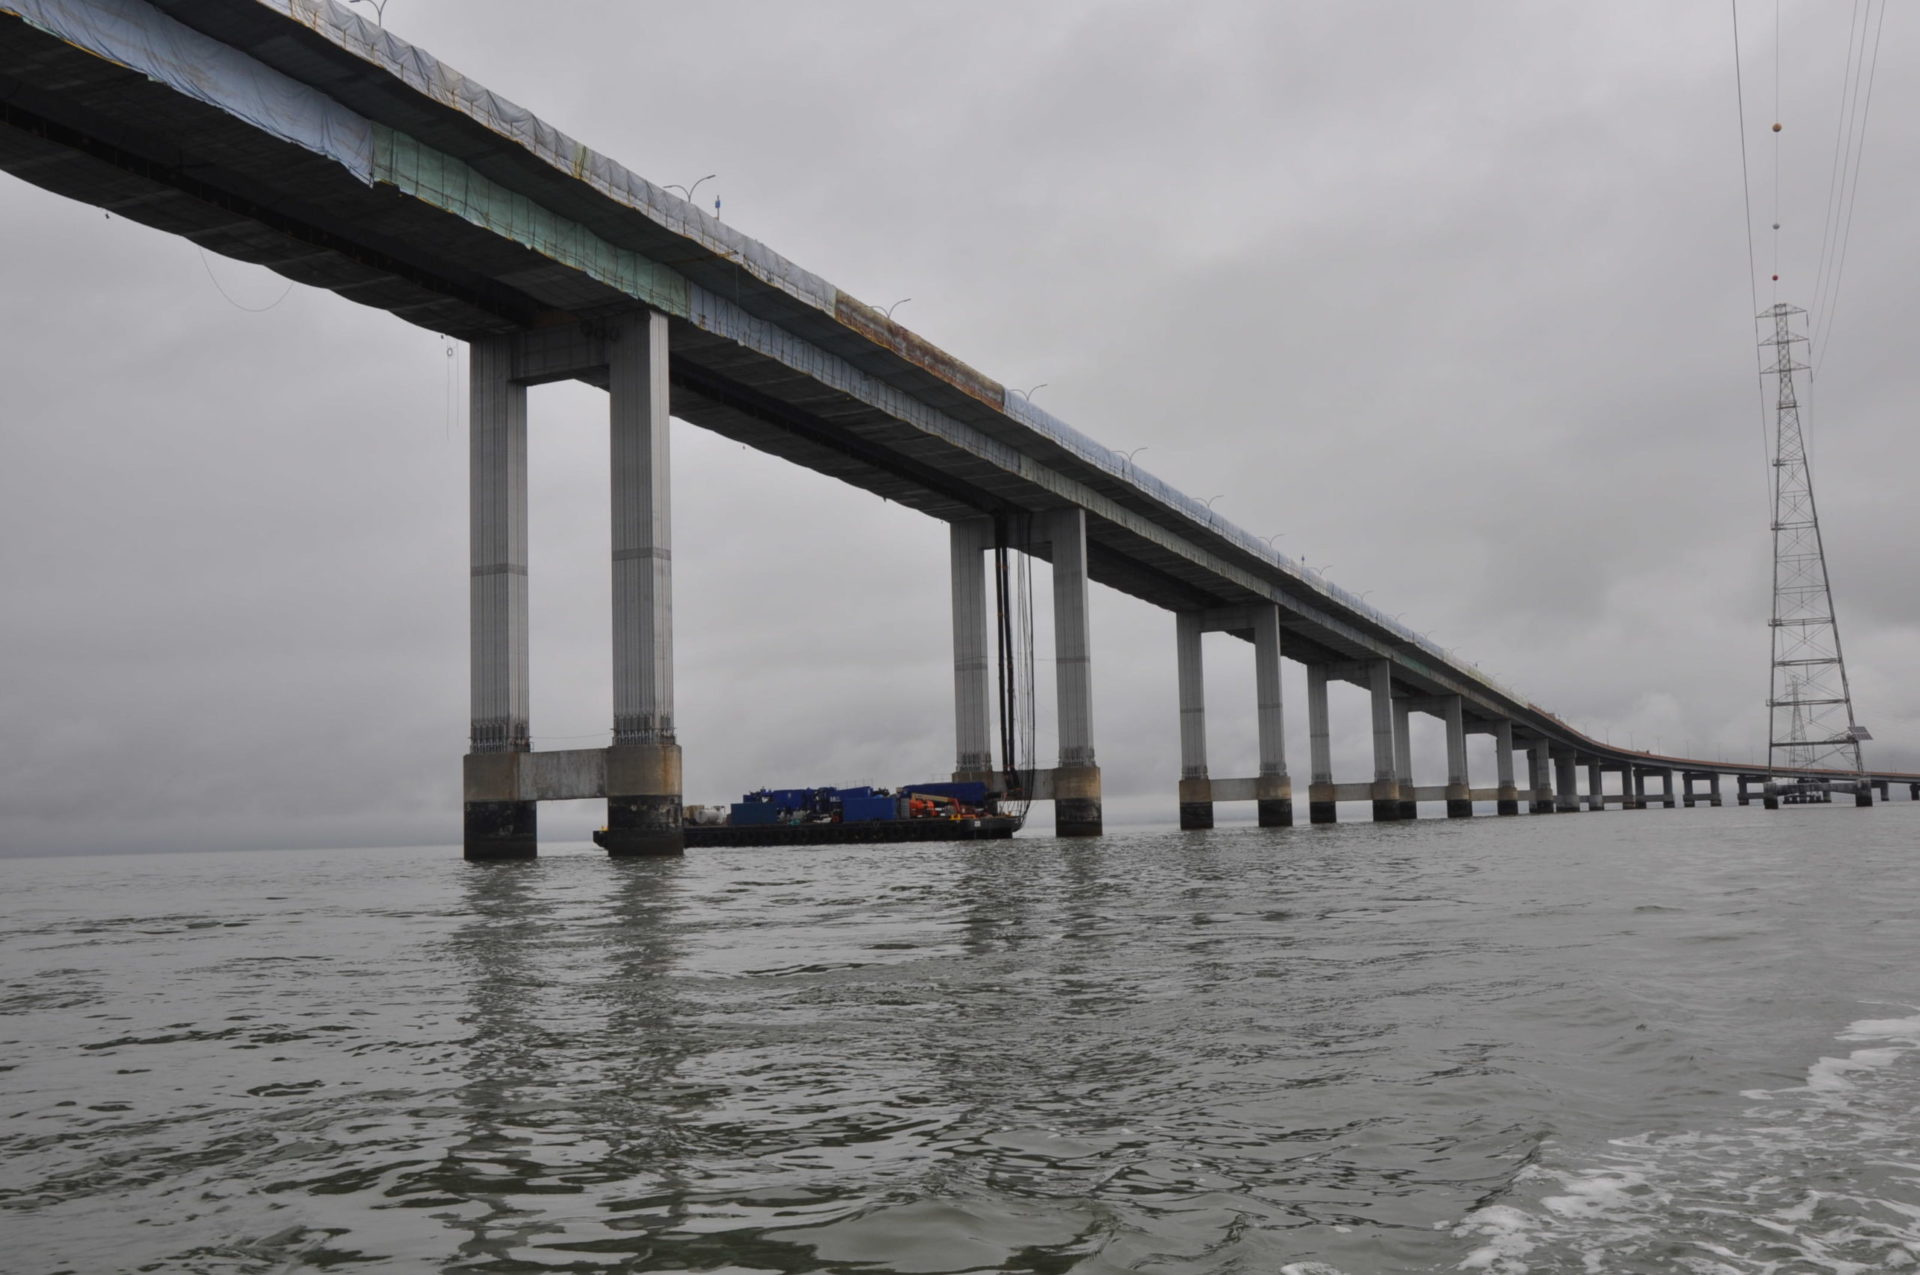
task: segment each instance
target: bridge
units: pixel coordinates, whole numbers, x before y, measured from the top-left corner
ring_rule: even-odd
[[[470,344],[472,739],[464,761],[465,851],[473,859],[535,854],[538,801],[604,797],[612,854],[677,853],[682,845],[680,759],[674,712],[670,415],[946,521],[950,526],[957,777],[993,781],[986,555],[1007,527],[1052,567],[1059,757],[1032,778],[1061,835],[1098,835],[1103,825],[1086,590],[1094,581],[1173,612],[1182,763],[1177,792],[1182,827],[1211,827],[1216,802],[1254,802],[1263,827],[1292,824],[1295,794],[1285,746],[1280,660],[1307,666],[1308,819],[1331,823],[1341,802],[1368,802],[1375,820],[1410,818],[1420,801],[1443,801],[1453,818],[1491,801],[1500,814],[1722,802],[1721,780],[1732,778],[1741,804],[1807,772],[1658,755],[1598,742],[889,318],[330,0],[0,0],[0,167],[21,179]],[[591,382],[609,393],[613,690],[611,747],[533,752],[528,720],[526,388],[563,378]],[[1216,776],[1207,758],[1201,636],[1224,630],[1253,645],[1259,752],[1242,774]],[[1352,682],[1370,695],[1371,774],[1336,778],[1327,684]],[[1445,722],[1447,783],[1414,786],[1408,722],[1418,712]],[[1865,804],[1902,783],[1920,800],[1920,774],[1822,772]],[[1469,776],[1467,736],[1493,736],[1496,774]]]

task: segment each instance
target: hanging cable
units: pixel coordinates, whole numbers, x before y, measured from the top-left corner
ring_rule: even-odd
[[[209,279],[221,296],[237,309],[251,313],[262,313],[274,309],[290,295],[294,282],[289,280],[284,290],[274,301],[264,306],[255,307],[246,305],[238,301],[226,291],[212,270],[204,249],[195,244],[202,265]]]

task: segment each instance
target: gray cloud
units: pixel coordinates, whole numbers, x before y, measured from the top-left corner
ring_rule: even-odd
[[[1311,561],[1591,732],[1673,750],[1752,757],[1763,735],[1770,555],[1726,14],[1660,5],[893,5],[531,6],[476,0],[391,0],[393,29],[659,182],[715,172],[727,219],[852,292],[883,305],[930,339],[1012,385],[1048,382],[1041,403],[1152,470]],[[0,850],[445,842],[455,837],[466,693],[463,360],[436,337],[306,288],[260,314],[234,308],[187,244],[13,182],[0,185],[0,327],[8,369],[1,492]],[[938,524],[689,428],[675,427],[678,689],[690,801],[771,782],[901,781],[951,762],[944,530]],[[1900,12],[1889,18],[1843,294],[1813,404],[1818,485],[1860,713],[1877,733],[1876,764],[1920,769],[1920,605],[1908,560],[1920,450],[1908,408],[1920,80]],[[577,386],[533,398],[534,733],[544,745],[590,744],[607,719],[604,398]],[[1169,816],[1177,768],[1171,618],[1104,592],[1093,609],[1097,740],[1117,814]],[[1805,4],[1787,13],[1781,298],[1808,304],[1818,252],[1845,24]],[[1252,770],[1252,686],[1245,646],[1208,641],[1215,773]],[[1770,221],[1770,31],[1747,31],[1757,221]],[[280,295],[276,277],[217,258],[211,272],[248,307]],[[1348,775],[1365,765],[1361,703],[1338,701],[1338,751]],[[1300,670],[1289,665],[1291,757],[1305,770]],[[545,815],[550,835],[581,835],[595,815],[583,806]]]

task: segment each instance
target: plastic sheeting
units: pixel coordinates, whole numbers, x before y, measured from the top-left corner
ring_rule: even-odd
[[[339,162],[364,182],[373,182],[373,130],[370,122],[322,93],[164,15],[138,0],[0,0],[0,9],[76,47],[136,71],[183,94],[234,115],[279,138]]]
[[[374,125],[374,181],[387,184],[578,271],[666,313],[685,318],[689,316],[688,281],[684,276],[642,255],[607,242],[586,227],[558,215],[526,196],[492,181],[462,161],[383,125]]]
[[[314,30],[339,47],[391,73],[413,89],[467,116],[619,203],[643,213],[653,221],[736,263],[771,285],[832,313],[836,291],[831,284],[689,203],[641,177],[419,49],[331,0],[260,0],[263,4]]]

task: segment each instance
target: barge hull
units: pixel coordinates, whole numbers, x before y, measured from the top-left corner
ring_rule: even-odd
[[[865,821],[850,823],[815,823],[755,825],[687,825],[683,828],[686,848],[717,847],[763,847],[939,841],[960,841],[1009,839],[1024,821],[1010,816],[984,816],[977,819],[932,819],[926,818]],[[596,830],[593,840],[600,845],[602,833]]]

